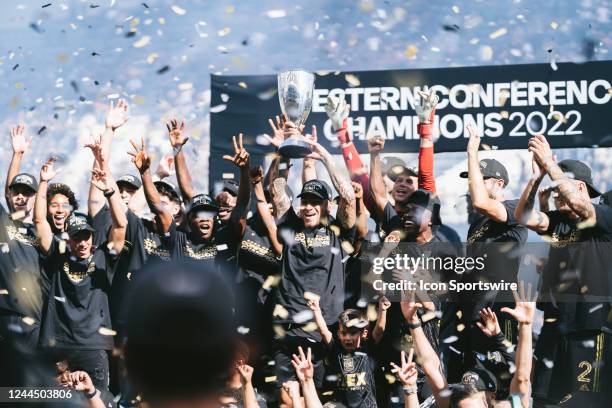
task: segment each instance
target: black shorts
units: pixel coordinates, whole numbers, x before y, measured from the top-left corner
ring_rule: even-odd
[[[601,332],[595,332],[575,333],[564,335],[559,334],[553,325],[546,324],[543,328],[537,343],[535,353],[536,360],[534,370],[533,390],[532,394],[535,399],[549,403],[557,403],[564,401],[563,406],[596,407],[609,406],[604,403],[612,398],[612,335]]]
[[[322,343],[316,343],[309,341],[306,337],[287,336],[281,340],[277,340],[275,355],[274,353],[276,384],[279,389],[285,381],[297,380],[295,372],[292,363],[292,354],[299,355],[298,347],[301,346],[306,355],[309,346],[312,351],[312,360],[314,367],[314,380],[317,388],[322,387],[325,374],[324,363],[325,354],[326,350]]]

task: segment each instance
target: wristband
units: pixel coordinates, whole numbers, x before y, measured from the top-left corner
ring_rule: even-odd
[[[422,323],[420,319],[419,319],[417,323],[406,322],[407,327],[410,329],[416,329],[422,327]]]
[[[180,145],[175,147],[173,147],[173,152],[175,156],[179,154],[182,150],[183,144]]]
[[[430,123],[419,123],[417,126],[417,131],[421,137],[428,138],[432,137],[433,131],[433,125]]]
[[[93,399],[97,394],[98,391],[95,387],[93,392],[89,394],[90,393],[86,393],[85,396],[89,399]]]
[[[104,197],[109,198],[115,193],[115,190],[111,188],[109,191],[106,191],[103,193]]]
[[[414,385],[406,387],[407,386],[403,387],[404,396],[405,395],[407,396],[415,394],[418,392],[418,388],[416,384],[414,384]]]

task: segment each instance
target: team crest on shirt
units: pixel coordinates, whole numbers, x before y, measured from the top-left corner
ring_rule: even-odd
[[[25,233],[13,225],[6,225],[6,232],[8,236],[9,240],[16,240],[24,244],[35,247],[38,247],[38,240],[34,237],[27,235],[27,229]]]
[[[355,367],[354,357],[350,356],[342,356],[342,362],[343,370],[346,372],[350,372],[354,371]]]

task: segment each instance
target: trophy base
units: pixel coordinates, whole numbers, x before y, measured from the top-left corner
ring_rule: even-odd
[[[281,155],[288,158],[303,158],[312,153],[309,143],[305,141],[293,139],[288,139],[281,144],[278,150]]]

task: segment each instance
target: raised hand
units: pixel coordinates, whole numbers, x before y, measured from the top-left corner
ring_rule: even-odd
[[[282,387],[289,396],[293,398],[294,397],[300,398],[300,386],[298,382],[296,381],[287,381],[282,384]]]
[[[157,176],[161,179],[175,175],[174,156],[170,154],[166,154],[160,161],[155,172]]]
[[[141,174],[148,170],[150,166],[151,160],[147,153],[145,149],[145,145],[144,138],[141,138],[141,145],[140,149],[135,141],[129,140],[135,152],[128,152],[129,155],[132,156],[132,161],[135,165]]]
[[[120,127],[128,121],[129,117],[128,111],[129,107],[128,103],[123,99],[119,99],[116,105],[114,105],[112,99],[109,104],[109,108],[106,115],[105,122],[105,126],[110,129],[114,131]]]
[[[381,296],[378,303],[378,307],[379,311],[387,311],[391,306],[391,301],[384,296]]]
[[[106,165],[106,158],[103,152],[101,141],[101,136],[96,137],[92,135],[92,138],[90,142],[84,145],[84,147],[89,148],[92,152],[92,153],[100,168],[104,169]]]
[[[280,116],[275,117],[276,121],[275,123],[272,119],[268,119],[268,122],[272,130],[272,136],[264,135],[271,145],[277,148],[285,141],[284,129],[286,120],[286,118],[284,115]]]
[[[401,309],[403,314],[406,321],[410,323],[417,319],[418,319],[417,314],[418,309],[423,307],[423,304],[420,302],[416,302],[416,295],[415,291],[409,291],[407,299],[401,301]]]
[[[251,383],[254,370],[253,367],[250,366],[246,364],[238,364],[237,367],[236,367],[240,375],[242,384],[246,384]]]
[[[313,297],[307,299],[307,304],[311,311],[313,311],[313,312],[319,309],[320,307],[319,302],[319,298]]]
[[[433,122],[433,118],[435,114],[435,109],[439,99],[434,89],[429,90],[426,86],[423,91],[419,91],[418,93],[420,97],[418,103],[415,103],[415,110],[418,116],[420,124],[429,124]]]
[[[491,337],[495,336],[501,332],[501,330],[496,314],[489,308],[484,308],[479,312],[480,316],[484,323],[476,322],[476,324],[479,328],[487,337]]]
[[[111,190],[113,188],[109,184],[106,172],[98,168],[92,168],[92,177],[91,182],[95,187],[104,192]]]
[[[344,97],[339,97],[337,102],[335,99],[328,95],[325,110],[327,115],[331,121],[333,129],[337,130],[342,128],[344,120],[349,117],[350,105],[346,104]]]
[[[67,374],[68,379],[67,386],[74,389],[78,391],[82,391],[88,394],[94,392],[95,388],[91,379],[87,372],[83,371],[78,371],[74,372],[71,372]]]
[[[395,363],[391,362],[391,364],[394,369],[394,371],[402,383],[404,387],[413,387],[416,383],[418,375],[415,361],[413,363],[414,350],[415,349],[411,348],[407,357],[405,351],[401,350],[401,367],[398,367]]]
[[[43,181],[49,181],[54,178],[57,174],[58,172],[54,167],[55,162],[57,161],[57,157],[50,157],[47,161],[42,167],[40,173],[40,180]]]
[[[260,166],[256,166],[258,167],[254,167],[249,170],[249,177],[252,184],[256,184],[261,183],[264,175],[263,168]]]
[[[514,289],[512,292],[515,299],[515,306],[513,310],[507,307],[502,308],[501,311],[510,314],[519,324],[532,324],[535,312],[537,296],[537,292],[534,291],[534,296],[532,299],[531,292],[532,286],[529,282],[525,293],[525,285],[524,281],[520,281],[519,286],[519,294]]]
[[[368,151],[370,154],[375,153],[381,153],[384,148],[385,143],[385,139],[382,136],[378,135],[374,135],[370,137],[369,137],[367,141],[368,141]]]
[[[246,150],[243,145],[243,136],[240,132],[238,139],[238,143],[235,136],[233,136],[233,143],[235,152],[235,156],[224,155],[223,158],[225,160],[232,161],[238,168],[248,167],[249,161],[249,154]]]
[[[13,151],[16,154],[24,154],[28,149],[32,141],[32,137],[26,139],[25,135],[26,127],[22,124],[18,124],[18,125],[11,127],[10,130],[11,139]]]
[[[310,346],[307,350],[307,355],[305,355],[303,350],[301,346],[298,347],[299,355],[293,354],[292,364],[296,372],[296,376],[300,382],[304,382],[308,380],[312,380],[314,376],[314,367],[312,361],[312,355]]]
[[[351,182],[355,195],[355,199],[359,201],[360,200],[363,198],[363,188],[361,184],[357,182]]]
[[[183,121],[179,122],[175,117],[166,123],[168,131],[170,142],[173,148],[178,149],[182,147],[182,146],[190,139],[183,134],[185,127],[185,122]]]
[[[542,135],[536,135],[529,140],[528,145],[528,150],[533,153],[535,159],[541,168],[545,169],[554,159],[550,146],[546,138]]]
[[[467,152],[470,153],[474,153],[478,152],[480,145],[481,140],[480,136],[471,124],[466,126],[469,136],[469,138],[467,148]]]

